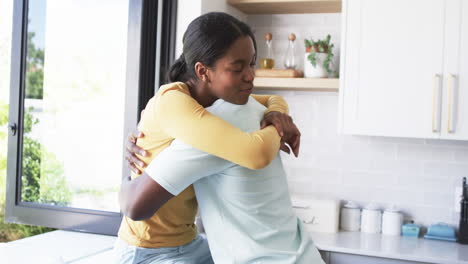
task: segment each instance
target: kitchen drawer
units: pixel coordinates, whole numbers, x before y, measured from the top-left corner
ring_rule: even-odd
[[[324,260],[325,260],[327,264],[358,264],[356,263],[363,264],[423,264],[423,262],[417,262],[401,260],[373,257],[359,255],[347,254],[341,253],[329,252],[328,256],[322,253],[322,256],[325,256]],[[328,257],[328,259],[325,258]]]

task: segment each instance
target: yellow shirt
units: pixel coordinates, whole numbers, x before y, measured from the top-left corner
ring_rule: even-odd
[[[149,157],[138,157],[148,164],[176,138],[198,149],[251,169],[259,169],[265,167],[275,158],[280,146],[280,138],[276,129],[272,126],[251,133],[247,133],[205,110],[196,100],[191,97],[188,86],[181,82],[175,82],[161,87],[156,95],[148,102],[139,124],[139,130],[145,134],[144,138],[138,139],[137,145],[148,151]],[[193,240],[197,233],[194,222],[198,207],[193,186],[190,186],[181,193],[171,199],[158,210],[151,218],[141,221],[134,221],[124,215],[119,232],[119,237],[129,244],[140,247],[152,248],[180,246]],[[279,96],[257,95],[252,95],[255,99],[268,108],[266,112],[276,111],[287,113],[288,109],[286,102]]]

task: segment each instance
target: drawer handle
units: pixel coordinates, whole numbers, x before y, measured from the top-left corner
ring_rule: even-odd
[[[438,132],[440,128],[440,108],[439,97],[440,91],[441,75],[439,74],[435,74],[434,76],[433,95],[432,116],[432,132]]]
[[[456,76],[454,74],[450,74],[448,77],[448,82],[447,86],[448,92],[448,115],[447,132],[449,133],[453,133],[455,132],[454,127],[454,121],[453,114],[455,110],[453,100],[454,102],[454,96],[453,87],[455,80]]]

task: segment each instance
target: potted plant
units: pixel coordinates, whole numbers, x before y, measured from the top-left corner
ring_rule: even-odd
[[[334,44],[330,44],[331,35],[327,35],[326,39],[314,41],[313,39],[307,40],[309,39],[304,40],[306,51],[304,65],[304,73],[305,77],[323,78],[328,76],[332,71],[330,65],[334,56],[333,51]]]

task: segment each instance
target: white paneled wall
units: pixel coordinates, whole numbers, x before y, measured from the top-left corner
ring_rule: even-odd
[[[441,221],[458,226],[459,214],[454,212],[454,198],[455,186],[461,186],[462,176],[468,176],[468,141],[453,141],[337,135],[337,122],[338,98],[337,93],[311,92],[275,91],[274,93],[284,96],[290,106],[290,112],[302,132],[301,152],[299,159],[283,154],[283,159],[288,175],[291,193],[297,195],[321,195],[353,200],[363,205],[368,202],[376,202],[383,206],[395,204],[402,208],[406,217],[426,226]],[[273,33],[277,58],[281,60],[286,48],[288,34],[294,32],[298,38],[297,48],[298,56],[303,56],[303,38],[308,37],[321,38],[330,33],[335,46],[340,46],[340,14],[307,14],[305,15],[262,15],[248,16],[248,22],[255,31],[261,57],[263,51],[263,35],[267,32]],[[304,67],[301,58],[299,68]]]

